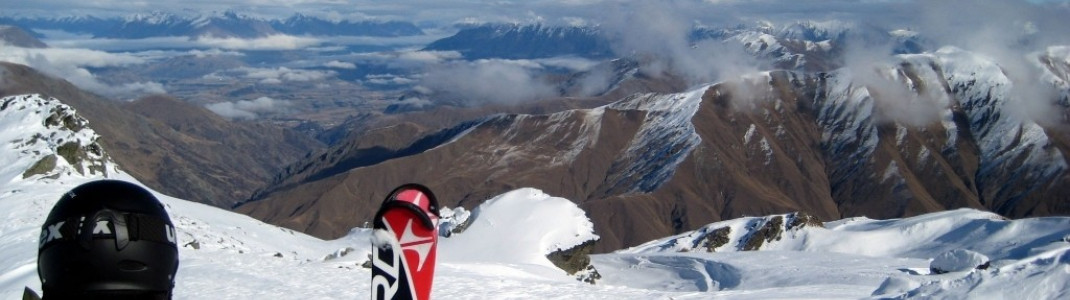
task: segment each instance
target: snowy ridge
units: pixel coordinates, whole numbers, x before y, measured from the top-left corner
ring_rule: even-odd
[[[820,41],[837,40],[845,38],[849,32],[858,27],[858,25],[853,23],[839,20],[829,20],[825,21],[814,21],[796,22],[786,26],[779,31],[778,36],[785,38],[812,41]]]
[[[137,13],[123,17],[123,20],[128,23],[147,25],[160,25],[173,24],[181,22],[181,18],[176,15],[159,11],[155,11],[148,13]]]
[[[1034,295],[1029,299],[1053,299],[1070,291],[1070,227],[1070,218],[1059,217],[1007,220],[991,213],[967,209],[960,209],[895,220],[877,220],[854,218],[825,223],[803,222],[793,214],[745,218],[714,223],[692,231],[619,251],[614,255],[597,256],[594,263],[604,275],[615,271],[651,273],[666,272],[677,279],[656,278],[654,288],[683,291],[721,291],[723,295],[735,295],[732,290],[751,290],[764,287],[775,287],[785,292],[796,291],[806,285],[805,293],[822,298],[830,297],[833,292],[815,293],[815,286],[839,284],[843,291],[856,290],[886,297],[902,294],[906,297],[948,295],[953,298],[969,298],[988,295],[1005,295],[997,298],[1017,298],[1010,295]],[[929,260],[959,248],[974,251],[991,258],[992,268],[937,275],[928,272]],[[756,234],[766,242],[752,249],[758,252],[743,252],[746,240]],[[627,277],[606,276],[607,285],[619,281],[632,282]],[[795,275],[747,273],[778,269]],[[898,282],[899,289],[876,286],[887,281]],[[761,234],[769,228],[782,228],[774,237]],[[707,249],[719,234],[725,244]],[[855,271],[835,270],[837,264],[852,265]],[[815,275],[819,277],[830,276],[838,279],[802,278]],[[885,270],[872,266],[882,260]],[[683,276],[686,272],[707,277]],[[866,297],[866,293],[848,298]],[[979,285],[983,288],[976,290],[970,288]],[[714,273],[710,268],[722,270]],[[810,272],[798,270],[812,268]],[[807,294],[793,296],[805,298]]]
[[[807,64],[806,55],[802,53],[795,53],[784,45],[780,38],[768,33],[757,31],[746,31],[732,36],[728,40],[740,43],[747,52],[757,57],[764,57],[780,64],[786,68],[793,69],[801,68]],[[785,39],[784,42],[788,42],[801,43],[803,46],[801,50],[812,52],[822,52],[829,51],[832,46],[828,40],[816,42],[807,40],[789,40]]]
[[[1043,70],[1042,80],[1049,82],[1061,91],[1061,95],[1060,104],[1066,107],[1070,107],[1070,46],[1052,46],[1042,53],[1036,55],[1037,59],[1038,67]]]
[[[702,101],[702,97],[710,86],[703,86],[687,92],[678,94],[660,95],[650,94],[635,96],[607,106],[611,109],[628,110],[642,110],[647,112],[644,122],[624,153],[614,163],[615,168],[621,168],[613,187],[630,187],[629,192],[648,192],[652,191],[671,178],[677,166],[689,156],[692,150],[700,144],[701,140],[691,120],[697,112]]]
[[[793,213],[761,217],[748,217],[713,223],[702,227],[696,230],[663,239],[653,241],[634,247],[617,251],[617,253],[628,253],[632,254],[653,253],[704,252],[723,252],[757,250],[761,247],[762,243],[756,240],[752,244],[748,243],[754,238],[763,239],[767,237],[771,240],[780,240],[782,233],[793,235],[802,228],[808,226],[807,222],[813,222],[810,217],[803,214]],[[756,232],[765,230],[769,235],[755,236]]]
[[[30,94],[0,98],[0,142],[4,143],[4,149],[18,154],[0,156],[0,182],[10,182],[28,179],[51,179],[70,177],[90,177],[98,175],[106,177],[121,173],[96,141],[100,138],[92,129],[87,127],[89,122],[77,115],[75,110],[54,98],[46,98],[38,94]]]
[[[970,128],[980,148],[982,163],[979,172],[980,182],[992,185],[998,185],[1007,180],[1021,175],[1026,182],[1032,182],[1033,187],[1042,184],[1068,168],[1061,153],[1057,149],[1050,147],[1051,141],[1041,126],[1013,108],[1017,103],[1027,99],[1020,99],[1012,93],[1013,83],[1003,72],[999,66],[981,56],[955,48],[948,47],[942,49],[934,54],[934,59],[941,63],[947,80],[959,104],[968,115],[971,122]],[[1011,178],[1007,178],[997,173],[1014,166],[1018,169]],[[1024,161],[1018,162],[1019,157],[1024,157]],[[997,195],[982,195],[988,197]]]
[[[982,199],[1002,201],[999,210],[1015,206],[1015,200],[1046,184],[1068,169],[1062,154],[1052,143],[1044,128],[1017,107],[1024,101],[1031,101],[1014,91],[1014,83],[993,60],[949,46],[933,53],[898,55],[895,64],[878,66],[875,74],[869,74],[870,70],[842,69],[820,76],[823,81],[815,101],[818,125],[822,128],[822,147],[827,154],[842,158],[834,160],[833,179],[838,180],[869,172],[885,181],[903,183],[900,169],[911,167],[892,162],[878,170],[866,170],[867,165],[876,162],[872,159],[880,139],[877,129],[880,124],[894,124],[896,146],[906,152],[904,140],[915,130],[937,121],[944,129],[945,141],[942,146],[922,145],[916,160],[924,164],[936,153],[956,155],[963,129],[967,131],[980,150],[979,171],[975,174]],[[1063,93],[1059,101],[1068,102],[1070,91],[1060,78],[1061,68],[1066,68],[1066,54],[1053,47],[1044,56],[1048,61],[1044,77]],[[961,128],[954,120],[956,112],[963,113],[969,127]]]
[[[864,167],[869,161],[879,142],[876,120],[874,120],[875,104],[868,89],[864,86],[855,84],[849,70],[841,70],[827,76],[824,93],[825,97],[818,97],[816,105],[819,109],[817,117],[818,125],[823,128],[821,146],[825,152],[835,155],[840,158],[832,162],[837,165],[832,175],[839,179],[859,176],[865,171]]]

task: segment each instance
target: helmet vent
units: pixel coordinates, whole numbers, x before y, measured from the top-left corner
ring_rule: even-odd
[[[118,263],[119,269],[123,271],[132,272],[143,271],[148,269],[148,266],[140,262],[131,260],[123,260]]]

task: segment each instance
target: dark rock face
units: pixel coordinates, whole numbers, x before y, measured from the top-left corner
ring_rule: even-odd
[[[590,264],[590,259],[589,255],[596,241],[589,241],[572,248],[560,250],[548,254],[547,257],[554,265],[564,270],[569,274],[573,274],[586,269]]]
[[[594,248],[596,241],[592,240],[568,249],[558,250],[547,255],[547,257],[554,265],[563,270],[570,275],[576,275],[578,280],[593,284],[602,277],[591,264],[589,255]]]
[[[723,227],[712,231],[702,238],[700,243],[701,248],[705,248],[707,252],[715,252],[715,249],[725,245],[729,242],[729,235],[731,232],[731,228],[727,227]]]
[[[743,247],[743,251],[752,251],[760,249],[765,242],[771,242],[780,239],[783,232],[783,217],[779,216],[775,216],[765,222],[764,224],[759,230],[755,231],[748,237],[746,242]]]

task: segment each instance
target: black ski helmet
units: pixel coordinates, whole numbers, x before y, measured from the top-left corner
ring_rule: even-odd
[[[178,266],[178,251],[174,227],[163,206],[149,191],[132,183],[115,180],[101,180],[83,184],[65,193],[52,209],[43,225],[39,243],[38,272],[41,279],[44,299],[170,299]]]

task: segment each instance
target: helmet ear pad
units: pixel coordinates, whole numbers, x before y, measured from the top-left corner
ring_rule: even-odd
[[[66,193],[52,209],[42,229],[38,260],[38,270],[45,299],[70,298],[94,298],[94,294],[104,299],[121,299],[125,295],[139,295],[142,300],[147,295],[165,295],[164,300],[170,296],[178,266],[178,251],[174,228],[162,204],[147,190],[131,183],[112,180],[102,180],[83,184]]]

